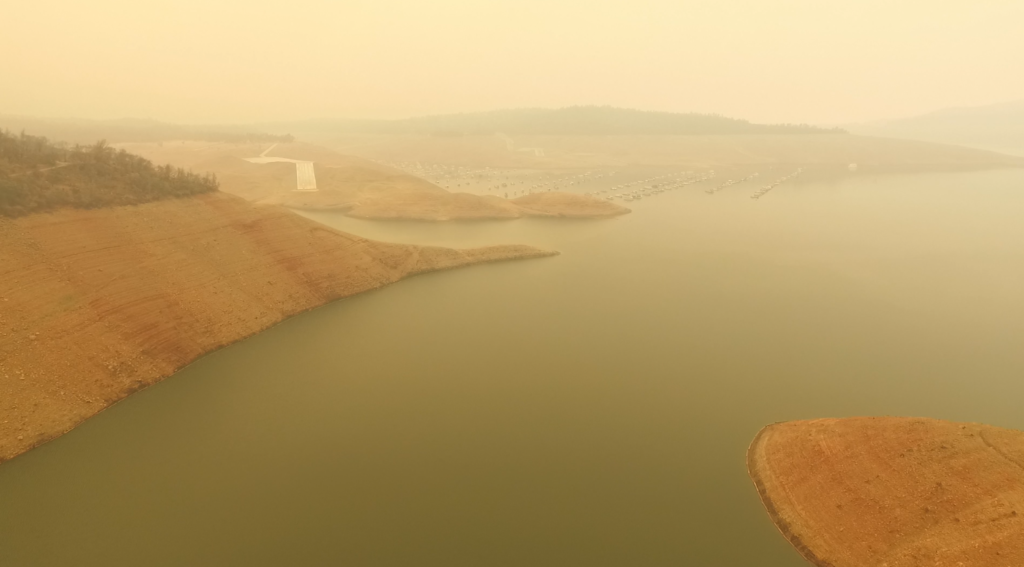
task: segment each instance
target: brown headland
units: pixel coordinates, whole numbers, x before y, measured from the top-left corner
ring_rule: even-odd
[[[959,423],[923,418],[869,417],[788,422],[765,426],[748,449],[748,469],[767,511],[781,532],[808,561],[819,567],[911,567],[936,565],[986,567],[1024,566],[1024,432],[971,423]]]
[[[463,250],[376,242],[328,228],[278,206],[256,206],[235,196],[216,192],[129,206],[83,210],[67,209],[12,218],[0,217],[0,463],[60,435],[130,393],[165,378],[202,355],[270,327],[291,315],[420,273],[490,261],[547,256],[557,253],[515,244]]]

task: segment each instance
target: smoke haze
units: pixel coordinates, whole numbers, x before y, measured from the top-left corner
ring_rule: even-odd
[[[847,3],[789,0],[771,2],[522,0],[517,2],[300,0],[286,3],[98,0],[87,3],[62,1],[12,2],[5,6],[0,61],[0,109],[8,114],[97,118],[142,117],[194,123],[287,120],[321,117],[382,118],[521,107],[556,107],[583,104],[608,105],[649,110],[718,113],[757,121],[832,124],[907,116],[949,106],[980,105],[1024,97],[1024,79],[1015,54],[1024,53],[1024,3],[1006,0],[940,2],[871,0]]]

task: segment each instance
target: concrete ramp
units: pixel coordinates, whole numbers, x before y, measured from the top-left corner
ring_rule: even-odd
[[[251,163],[261,164],[283,162],[294,163],[296,167],[296,187],[293,191],[299,191],[310,192],[317,191],[314,166],[313,162],[309,161],[304,161],[262,155],[254,158],[242,158]]]
[[[314,167],[312,162],[296,162],[297,182],[296,191],[315,191],[317,190]]]

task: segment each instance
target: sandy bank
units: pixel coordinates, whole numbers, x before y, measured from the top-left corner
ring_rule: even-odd
[[[748,451],[748,469],[767,510],[778,528],[809,562],[820,567],[959,565],[981,567],[1024,565],[1024,432],[977,424],[912,418],[851,418],[789,422],[768,426],[759,433]]]
[[[218,193],[195,198],[108,209],[34,215],[13,220],[0,218],[0,462],[60,435],[120,399],[171,374],[203,354],[253,334],[299,312],[423,272],[498,260],[541,257],[555,253],[526,246],[499,246],[467,250],[380,243],[332,230],[279,207],[256,207],[234,196]]]

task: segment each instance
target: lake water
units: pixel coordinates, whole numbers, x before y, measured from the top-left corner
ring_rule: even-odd
[[[805,565],[770,523],[745,472],[745,449],[761,426],[777,421],[829,416],[914,415],[1024,428],[1024,171],[805,178],[780,186],[760,200],[748,199],[755,186],[741,184],[709,197],[698,185],[630,203],[634,214],[604,221],[525,220],[483,223],[372,223],[324,213],[308,216],[342,229],[382,240],[458,246],[522,242],[561,250],[561,256],[429,274],[323,307],[201,359],[174,377],[133,396],[63,437],[0,467],[0,566],[48,566],[658,566],[664,565],[790,567]]]

